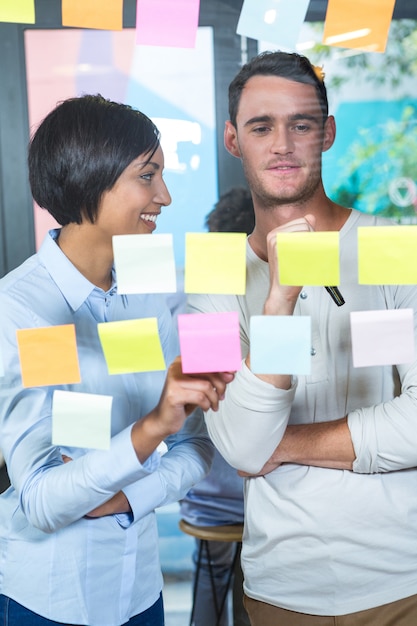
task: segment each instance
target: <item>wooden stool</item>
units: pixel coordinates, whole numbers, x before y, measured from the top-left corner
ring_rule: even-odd
[[[199,526],[193,525],[181,519],[179,523],[179,527],[183,532],[200,540],[200,543],[193,588],[192,607],[190,622],[190,626],[193,624],[196,597],[198,580],[201,566],[201,560],[204,548],[208,560],[209,572],[213,599],[217,620],[214,626],[218,626],[222,614],[224,609],[231,582],[234,569],[240,552],[243,530],[243,524],[226,525],[216,526]],[[225,591],[219,602],[216,594],[214,578],[211,563],[209,544],[210,541],[231,542],[236,542],[236,548],[234,553],[233,560],[228,575]]]

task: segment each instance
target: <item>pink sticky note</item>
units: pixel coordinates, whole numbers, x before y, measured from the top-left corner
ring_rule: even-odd
[[[201,314],[178,314],[178,324],[180,347],[182,359],[182,368],[184,373],[197,373],[231,371],[236,371],[240,369],[242,356],[240,342],[238,312],[228,312]]]
[[[415,355],[413,309],[399,309],[394,310],[359,311],[350,313],[353,362],[354,367],[385,365],[394,365],[413,362]]]
[[[137,0],[136,35],[137,44],[169,47],[194,48],[195,44],[199,17],[200,0],[155,0]]]

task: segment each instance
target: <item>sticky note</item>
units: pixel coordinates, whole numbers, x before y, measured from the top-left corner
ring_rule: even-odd
[[[37,328],[21,329],[16,331],[23,386],[28,387],[79,383],[81,381],[76,340],[75,328],[73,324]]]
[[[35,0],[2,0],[0,3],[0,22],[24,23],[29,24],[35,24]]]
[[[276,238],[277,244],[279,279],[281,284],[298,286],[311,285],[327,285],[334,286],[340,283],[339,232],[318,231],[320,232],[288,232],[278,233]]]
[[[172,234],[138,235],[121,235],[113,236],[113,244],[114,260],[117,278],[117,285],[118,293],[124,294],[141,293],[176,293],[176,273]]]
[[[79,27],[85,28],[111,30],[122,30],[123,26],[123,0],[62,0],[62,22],[63,26]]]
[[[244,294],[246,289],[246,243],[247,237],[245,233],[210,232],[212,233],[186,233],[185,240],[185,257],[184,290],[187,293],[236,294]]]
[[[108,369],[109,375],[151,371],[158,371],[166,369],[165,361],[159,335],[157,318],[144,318],[103,323],[98,323],[98,332]]]
[[[323,36],[323,44],[328,45],[356,49],[372,52],[384,52],[386,47],[391,22],[394,8],[395,0],[348,0],[328,0]]]
[[[244,0],[238,22],[237,29],[237,34],[259,40],[277,44],[280,48],[295,49],[301,28],[305,18],[309,3],[309,0],[257,0]]]
[[[194,48],[195,44],[199,18],[200,0],[137,0],[136,25],[136,40],[139,45],[159,46],[185,48]]]
[[[264,315],[260,316],[252,316],[250,322],[250,349],[251,369],[254,373],[263,374],[275,374],[306,375],[310,374],[311,368],[311,318],[307,316],[275,316]]]
[[[52,445],[62,446],[101,449],[109,449],[111,436],[111,417],[112,397],[101,395],[56,390],[53,395],[52,408]]]
[[[407,225],[390,226],[358,227],[358,284],[417,284],[417,226]]]
[[[396,365],[404,363],[410,363],[415,359],[413,309],[400,309],[394,310],[359,311],[350,312],[353,363],[354,367],[385,365]]]
[[[201,314],[178,314],[178,327],[183,373],[200,373],[230,371],[236,371],[240,369],[242,359],[240,341],[238,312],[228,312]]]

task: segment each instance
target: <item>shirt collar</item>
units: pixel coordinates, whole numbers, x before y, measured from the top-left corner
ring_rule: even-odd
[[[61,229],[53,229],[48,232],[38,252],[38,255],[42,263],[70,306],[75,311],[79,308],[97,287],[81,274],[60,249],[56,242]]]

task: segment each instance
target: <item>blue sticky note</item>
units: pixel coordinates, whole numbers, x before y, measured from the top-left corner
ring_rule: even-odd
[[[263,374],[281,374],[308,375],[311,371],[311,318],[307,316],[273,316],[263,315],[261,316],[252,316],[250,322],[250,357],[251,369],[254,373]]]
[[[237,27],[237,34],[245,36],[262,41],[274,43],[281,48],[294,49],[298,40],[299,34],[307,12],[309,0],[245,0],[243,4]]]

